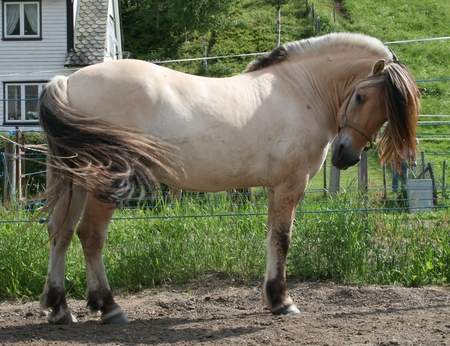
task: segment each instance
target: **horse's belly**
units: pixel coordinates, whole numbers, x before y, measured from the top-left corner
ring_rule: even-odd
[[[180,164],[175,174],[168,174],[164,172],[159,172],[155,175],[163,183],[186,190],[206,192],[214,192],[232,189],[259,186],[274,187],[295,175],[313,177],[320,169],[326,155],[328,145],[317,146],[316,153],[312,155],[311,150],[307,150],[296,144],[282,145],[276,140],[276,145],[272,146],[265,142],[249,143],[242,144],[237,140],[232,144],[217,143],[212,139],[208,141],[201,141],[178,143]]]
[[[215,192],[230,189],[266,185],[266,169],[264,169],[264,162],[268,162],[263,153],[248,147],[238,151],[232,152],[232,148],[218,144],[213,141],[209,141],[206,145],[201,145],[193,143],[177,145],[180,150],[177,154],[179,163],[176,167],[176,174],[168,174],[165,172],[156,172],[157,179],[166,184],[187,190],[206,192]]]
[[[155,174],[158,180],[166,184],[186,190],[204,192],[216,192],[231,189],[249,187],[266,185],[262,175],[255,171],[249,170],[244,174],[240,174],[235,171],[229,169],[231,163],[227,168],[221,165],[208,163],[206,165],[201,159],[195,164],[191,164],[183,165],[183,170],[179,169],[176,174],[169,174],[161,172]]]

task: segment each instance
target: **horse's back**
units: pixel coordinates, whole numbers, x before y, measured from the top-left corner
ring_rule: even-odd
[[[241,126],[242,122],[248,120],[248,115],[254,114],[254,110],[249,108],[247,100],[248,89],[245,84],[231,78],[210,78],[191,75],[139,60],[119,60],[90,66],[82,69],[70,76],[68,86],[68,98],[71,106],[89,115],[102,117],[106,121],[128,127],[132,127],[152,135],[169,138],[173,136],[171,129],[176,129],[177,135],[180,130],[189,131],[204,132],[205,128],[212,127],[220,123],[227,123],[231,126]],[[183,126],[186,122],[191,122],[189,127]],[[166,122],[170,119],[170,127]],[[233,108],[232,112],[228,111]]]

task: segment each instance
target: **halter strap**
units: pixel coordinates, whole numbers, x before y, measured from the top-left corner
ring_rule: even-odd
[[[351,121],[347,118],[346,113],[345,113],[340,122],[339,127],[340,128],[345,127],[343,126],[348,126],[356,130],[365,136],[370,144],[368,147],[367,144],[364,148],[364,151],[367,151],[374,147],[375,141],[375,136],[371,137],[370,133],[362,127],[359,125]]]
[[[365,129],[361,126],[352,121],[347,118],[347,110],[350,102],[353,95],[356,90],[356,86],[350,95],[347,100],[347,102],[344,113],[340,121],[339,126],[339,131],[342,127],[346,126],[350,127],[356,130],[366,137],[370,145],[364,147],[364,151],[367,151],[374,147],[375,142],[375,139],[376,135],[372,137],[370,133]]]

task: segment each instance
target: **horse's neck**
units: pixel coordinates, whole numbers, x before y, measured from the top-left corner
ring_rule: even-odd
[[[330,55],[316,59],[307,59],[291,65],[290,78],[295,78],[296,73],[302,77],[300,82],[304,83],[304,90],[310,93],[309,97],[318,109],[317,116],[323,116],[330,120],[337,132],[337,126],[342,115],[340,111],[344,106],[356,83],[360,80],[364,78],[370,73],[372,65],[375,60],[359,57],[359,59],[350,62],[339,56],[335,57]],[[296,69],[300,72],[293,73]]]

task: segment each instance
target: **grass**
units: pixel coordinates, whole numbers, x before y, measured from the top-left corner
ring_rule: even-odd
[[[448,282],[449,276],[448,267],[450,259],[448,255],[448,217],[438,221],[423,222],[421,216],[395,212],[372,212],[365,213],[358,212],[340,213],[329,213],[327,218],[310,216],[302,218],[302,230],[293,239],[293,244],[290,255],[291,263],[289,271],[292,275],[307,280],[322,280],[326,279],[349,284],[366,284],[370,283],[387,285],[394,284],[413,286],[432,284],[442,284]]]
[[[246,202],[233,206],[225,194],[215,194],[183,199],[181,203],[167,204],[161,201],[152,206],[118,209],[110,226],[103,257],[111,287],[130,292],[167,283],[180,284],[199,277],[207,271],[221,272],[236,280],[246,283],[259,281],[264,274],[265,260],[266,212],[265,196],[260,190],[253,203]],[[288,264],[288,275],[305,280],[329,280],[350,284],[377,283],[413,286],[427,284],[442,284],[449,281],[450,250],[446,209],[424,214],[384,210],[377,211],[374,204],[371,211],[365,211],[359,196],[347,193],[320,204],[304,201],[296,218]],[[21,224],[5,222],[0,229],[0,297],[4,299],[38,298],[45,281],[48,251],[47,236],[41,225],[34,224],[22,234],[18,231]],[[84,298],[86,286],[84,261],[79,240],[75,237],[67,256],[66,286],[69,297]],[[3,220],[28,220],[33,213],[21,210],[10,212],[3,210]]]

